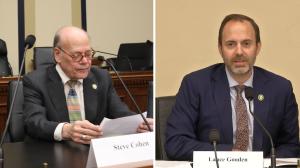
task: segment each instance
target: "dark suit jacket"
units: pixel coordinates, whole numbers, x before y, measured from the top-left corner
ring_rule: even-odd
[[[170,159],[181,160],[192,160],[193,155],[193,151],[204,151],[213,150],[212,144],[210,145],[208,136],[211,129],[215,128],[219,130],[220,134],[220,141],[217,147],[218,151],[228,151],[232,150],[233,142],[232,114],[229,83],[226,74],[224,64],[217,64],[192,73],[184,77],[180,88],[176,98],[176,102],[170,115],[167,123],[166,134],[166,142],[165,146],[167,154]],[[269,131],[274,141],[276,147],[277,157],[296,157],[299,151],[299,137],[298,114],[298,108],[290,81],[284,78],[260,68],[256,67],[254,69],[253,88],[255,93],[254,104],[254,113],[264,124]],[[253,146],[253,151],[263,151],[266,158],[270,153],[270,141],[256,121],[254,121]],[[258,94],[264,94],[264,100],[260,102],[257,98]]]
[[[53,136],[55,129],[60,122],[69,122],[66,100],[63,83],[54,65],[45,69],[40,69],[28,74],[24,76],[23,80],[24,88],[24,115],[26,130],[30,136],[47,140],[54,140]],[[83,87],[86,119],[95,124],[100,124],[100,123],[104,117],[112,118],[116,118],[134,114],[135,113],[130,112],[127,106],[122,103],[115,90],[113,87],[111,77],[108,71],[92,67],[88,77],[83,80]],[[97,85],[97,89],[91,86],[95,84]]]

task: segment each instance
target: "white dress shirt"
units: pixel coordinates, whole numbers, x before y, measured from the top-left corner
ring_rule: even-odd
[[[234,145],[236,141],[236,115],[235,108],[236,96],[237,94],[235,89],[234,86],[239,85],[231,76],[227,68],[224,69],[226,69],[226,73],[230,88],[231,105],[232,109],[232,117],[233,135],[233,141]],[[249,141],[248,150],[251,151],[252,151],[253,135],[253,129],[254,131],[253,122],[253,116],[250,114],[249,109],[249,105],[248,101],[245,97],[245,91],[243,91],[242,94],[242,96],[246,104],[248,115],[249,121],[248,119],[249,133]],[[253,87],[253,74],[254,72],[252,68],[252,74],[250,78],[244,83],[242,84],[249,87]],[[254,105],[252,100],[251,103],[250,103],[252,111],[254,111]]]
[[[83,121],[85,118],[84,98],[83,91],[83,87],[82,82],[83,84],[83,79],[79,79],[78,81],[79,81],[75,86],[75,90],[77,94],[79,100],[81,115]],[[63,71],[59,65],[57,63],[55,67],[58,73],[62,80],[62,82],[64,86],[64,91],[66,99],[68,95],[70,87],[67,83],[70,79]],[[61,141],[62,139],[62,131],[63,125],[66,123],[59,123],[55,130],[54,135],[54,139],[58,141]]]

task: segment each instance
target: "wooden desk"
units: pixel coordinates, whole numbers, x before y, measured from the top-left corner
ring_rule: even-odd
[[[32,139],[28,139],[23,142],[11,143],[3,143],[4,164],[4,168],[44,168],[43,163],[47,163],[49,168],[85,168],[87,162],[89,150],[89,145],[84,145],[75,143],[70,141],[57,142],[53,142],[41,141]],[[154,166],[150,165],[142,168],[151,168]]]
[[[137,71],[133,72],[120,72],[120,75],[124,82],[127,86],[130,91],[137,102],[142,111],[146,111],[148,102],[147,96],[148,94],[148,82],[153,80],[153,72],[151,71]],[[18,79],[16,78],[18,77],[9,77],[1,78],[0,76],[0,132],[2,132],[4,128],[7,116],[7,110],[8,112],[7,103],[8,85],[9,81]],[[116,90],[122,101],[124,101],[129,107],[132,111],[137,111],[134,105],[125,91],[119,80],[114,72],[111,72],[112,80],[113,80],[113,84]]]

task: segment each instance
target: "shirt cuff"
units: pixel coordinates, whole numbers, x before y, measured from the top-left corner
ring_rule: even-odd
[[[62,130],[65,123],[59,123],[54,132],[54,139],[57,141],[62,141]]]

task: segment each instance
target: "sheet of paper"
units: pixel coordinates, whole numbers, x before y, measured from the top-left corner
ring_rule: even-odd
[[[138,127],[138,125],[142,123],[143,121],[142,116],[141,118],[140,114],[136,114],[138,115],[135,115],[113,119],[104,118],[101,123],[100,126],[102,126],[103,131],[103,135],[102,137],[114,136],[121,135],[132,134],[136,133],[136,131]],[[145,112],[143,114],[146,118],[147,113]]]
[[[185,161],[168,161],[160,160],[156,160],[155,163],[155,168],[191,168],[191,162]]]
[[[293,165],[297,165],[297,158],[276,158],[276,166],[282,166],[286,165],[284,166]],[[264,159],[264,166],[265,168],[270,166],[271,163],[270,158],[266,158],[268,159]]]

